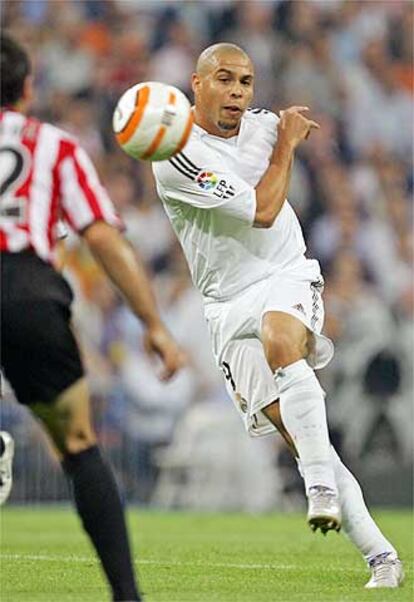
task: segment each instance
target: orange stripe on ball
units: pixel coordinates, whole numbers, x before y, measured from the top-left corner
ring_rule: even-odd
[[[144,112],[149,100],[150,90],[148,86],[144,86],[143,88],[139,89],[137,93],[135,109],[130,118],[122,130],[116,134],[117,141],[122,145],[126,143],[130,140],[137,128],[142,119]]]
[[[147,149],[142,156],[142,159],[149,159],[156,151],[159,147],[165,134],[167,130],[166,126],[161,125],[158,131],[150,145]],[[169,94],[168,104],[175,105],[176,101],[176,94],[172,91],[170,91]]]
[[[162,125],[159,129],[153,140],[148,148],[142,156],[142,159],[146,159],[150,158],[153,153],[158,149],[167,130],[166,126]]]

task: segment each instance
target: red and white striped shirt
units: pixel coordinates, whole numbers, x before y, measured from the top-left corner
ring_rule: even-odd
[[[122,224],[87,154],[69,134],[49,124],[43,123],[11,110],[0,111],[0,251],[16,252],[31,248],[44,261],[53,262],[54,248],[59,237],[59,220],[65,220],[74,231],[80,232],[93,222],[101,220],[121,229]]]

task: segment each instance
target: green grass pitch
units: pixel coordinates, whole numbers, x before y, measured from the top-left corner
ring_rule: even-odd
[[[131,508],[128,519],[134,545],[136,566],[146,602],[364,602],[413,601],[412,541],[413,531],[412,517],[409,512],[381,512],[375,514],[380,526],[398,547],[406,568],[406,582],[400,590],[367,591],[362,588],[369,575],[360,557],[344,536],[330,532],[326,538],[309,530],[301,514],[270,514],[266,515],[170,513],[137,511]],[[0,597],[2,602],[105,602],[109,597],[96,560],[73,512],[68,508],[9,508],[4,509],[1,516],[1,554]]]

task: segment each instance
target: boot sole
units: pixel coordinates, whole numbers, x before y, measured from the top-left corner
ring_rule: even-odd
[[[316,532],[319,528],[325,536],[328,531],[333,530],[339,533],[341,529],[341,522],[338,518],[330,516],[316,516],[308,519],[308,523],[313,532]]]

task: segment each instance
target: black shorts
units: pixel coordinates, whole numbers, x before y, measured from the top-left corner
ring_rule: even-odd
[[[2,370],[13,388],[19,402],[26,405],[38,402],[51,403],[60,394],[84,375],[79,349],[70,325],[71,313],[70,306],[73,299],[73,294],[68,284],[62,276],[33,253],[26,251],[19,253],[1,253],[0,262],[1,266],[1,349],[1,360]]]

